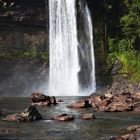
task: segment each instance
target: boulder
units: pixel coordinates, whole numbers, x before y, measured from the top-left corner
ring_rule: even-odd
[[[14,113],[16,114],[7,115],[6,118],[2,119],[4,120],[9,121],[18,121],[19,114],[18,113]]]
[[[96,117],[91,113],[87,113],[82,115],[82,119],[87,120],[96,119]]]
[[[33,103],[40,102],[50,101],[50,97],[43,94],[44,93],[38,92],[36,92],[31,95],[32,99],[32,101]]]
[[[50,99],[51,104],[57,105],[55,104],[57,104],[56,99],[53,95]]]
[[[42,119],[42,117],[36,108],[37,107],[30,105],[32,106],[30,106],[22,112],[20,113],[18,113],[9,115],[8,114],[4,120],[9,121],[16,121],[21,122],[34,121]]]
[[[59,115],[52,118],[59,121],[70,121],[74,120],[74,115],[70,114],[63,114]]]
[[[56,99],[53,95],[52,97],[44,95],[43,93],[37,92],[38,93],[34,93],[31,95],[32,99],[32,105],[45,106],[50,106],[51,104],[56,105],[57,104]]]

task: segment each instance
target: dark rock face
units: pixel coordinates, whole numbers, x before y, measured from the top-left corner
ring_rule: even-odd
[[[23,111],[24,112],[9,115],[8,114],[4,120],[9,121],[16,121],[21,122],[34,121],[42,119],[42,117],[38,111],[35,106],[29,106],[28,108]]]
[[[74,115],[70,114],[63,114],[59,115],[52,118],[59,121],[70,121],[74,120]]]

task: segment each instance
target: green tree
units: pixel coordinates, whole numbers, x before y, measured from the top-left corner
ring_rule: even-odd
[[[127,39],[128,39],[129,45],[128,44],[129,49],[132,49],[133,47],[133,43],[135,43],[136,38],[140,37],[140,0],[125,0],[124,3],[126,7],[127,10],[125,11],[127,11],[125,15],[121,18],[121,22],[122,30]]]

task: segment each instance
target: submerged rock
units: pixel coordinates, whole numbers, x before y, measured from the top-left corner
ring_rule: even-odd
[[[10,121],[16,121],[21,122],[34,121],[42,119],[42,116],[41,115],[36,108],[37,107],[30,105],[32,106],[30,106],[22,112],[20,113],[18,113],[5,116],[7,117],[3,120]]]
[[[96,118],[93,114],[94,113],[87,113],[82,115],[82,119],[87,120],[97,119]]]
[[[70,114],[63,114],[59,115],[52,118],[59,121],[70,121],[74,120],[74,115]]]
[[[140,138],[140,125],[132,125],[134,126],[129,126],[126,130],[129,132],[127,134],[120,136],[113,137],[108,140],[139,140]]]

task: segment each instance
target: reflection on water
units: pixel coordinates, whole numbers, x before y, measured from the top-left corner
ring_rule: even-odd
[[[95,120],[88,120],[90,121],[80,119],[80,115],[84,113],[90,112],[92,111],[91,107],[90,109],[72,109],[65,107],[70,103],[75,101],[83,97],[60,97],[65,101],[64,103],[60,103],[56,106],[46,107],[38,107],[39,112],[41,113],[44,119],[44,120],[39,121],[35,122],[24,123],[10,122],[2,121],[2,118],[0,118],[0,139],[5,140],[18,140],[16,139],[25,140],[78,140],[76,139],[83,140],[108,140],[109,137],[115,135],[120,134],[123,132],[122,128],[124,128],[130,125],[136,124],[140,124],[140,121],[139,114],[131,113],[104,113],[96,112],[94,113],[97,119]],[[23,110],[29,105],[30,105],[31,99],[29,98],[15,98],[2,97],[4,98],[0,98],[0,107],[1,107],[3,111],[11,113],[19,112]],[[55,115],[62,113],[70,113],[74,114],[76,119],[74,121],[66,122],[58,122],[54,120],[51,120],[51,117]],[[61,99],[58,96],[57,99]]]

